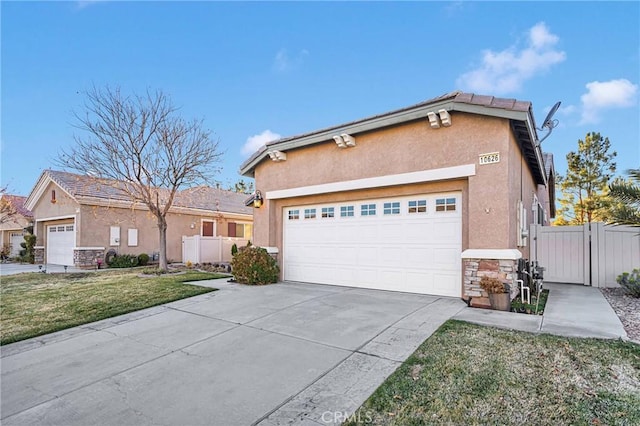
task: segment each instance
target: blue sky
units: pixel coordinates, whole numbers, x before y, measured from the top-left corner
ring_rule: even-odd
[[[407,106],[456,90],[531,101],[538,126],[555,101],[563,101],[557,116],[560,124],[543,144],[543,150],[554,153],[558,172],[566,172],[565,156],[589,130],[610,137],[620,171],[640,166],[639,86],[640,82],[640,2],[354,2],[274,3],[81,1],[77,2],[5,2],[0,3],[2,56],[1,106],[2,182],[14,193],[28,195],[42,170],[51,167],[59,150],[73,143],[73,111],[82,111],[83,92],[93,86],[115,85],[130,93],[159,88],[171,96],[185,118],[202,118],[225,151],[223,169],[217,178],[225,187],[239,179],[238,168],[251,152],[270,139],[302,133]]]

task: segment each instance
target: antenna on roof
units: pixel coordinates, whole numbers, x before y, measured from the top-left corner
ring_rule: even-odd
[[[557,126],[559,121],[557,119],[553,119],[554,114],[556,113],[562,102],[558,101],[551,109],[544,120],[541,128],[536,129],[540,131],[547,127],[548,132],[543,138],[538,141],[537,146],[538,146],[552,133],[553,129]]]

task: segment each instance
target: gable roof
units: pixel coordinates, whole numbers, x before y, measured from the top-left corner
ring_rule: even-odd
[[[454,91],[414,105],[358,120],[294,136],[279,139],[268,143],[262,147],[241,165],[240,172],[243,176],[254,177],[255,167],[263,160],[268,157],[268,152],[272,150],[284,151],[333,140],[334,135],[344,133],[352,135],[385,127],[420,119],[426,119],[428,112],[437,111],[442,109],[503,118],[510,120],[512,129],[536,181],[542,184],[546,184],[546,177],[534,119],[532,113],[532,102]]]
[[[1,198],[7,202],[7,203],[13,207],[18,214],[26,218],[33,218],[33,214],[30,210],[25,207],[25,203],[28,197],[23,196],[8,194],[2,194]]]
[[[105,179],[92,176],[76,174],[64,171],[44,170],[30,194],[26,199],[26,206],[33,209],[50,182],[54,182],[59,187],[70,197],[80,204],[91,204],[103,202],[118,202],[122,204],[132,204],[131,198],[122,189],[126,188],[123,182],[111,179]],[[247,215],[252,215],[254,211],[243,204],[247,195],[212,187],[200,186],[201,187],[190,188],[177,192],[174,200],[173,207],[199,210],[214,212],[222,212]],[[160,192],[168,192],[168,190],[160,188]]]

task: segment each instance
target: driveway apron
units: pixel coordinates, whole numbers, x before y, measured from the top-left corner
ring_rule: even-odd
[[[146,424],[163,425],[233,425],[301,423],[316,424],[338,423],[355,410],[435,329],[465,306],[461,300],[412,294],[295,283],[282,283],[269,286],[249,287],[217,281],[212,283],[219,291],[2,347],[2,425],[90,425]]]

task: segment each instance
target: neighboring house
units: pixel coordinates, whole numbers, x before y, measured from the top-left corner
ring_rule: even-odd
[[[106,252],[112,249],[121,254],[135,254],[146,253],[151,256],[159,251],[159,235],[155,217],[142,203],[135,204],[117,188],[122,184],[116,181],[59,171],[45,170],[24,204],[33,212],[35,223],[34,232],[37,236],[36,249],[36,263],[46,263],[87,267],[95,266],[96,259],[104,259]],[[204,186],[184,190],[177,193],[174,203],[167,216],[167,258],[171,261],[182,261],[182,236],[200,235],[205,237],[224,236],[250,238],[252,231],[252,211],[243,204],[247,195]]]
[[[26,197],[15,195],[3,194],[0,201],[3,205],[3,216],[0,220],[0,247],[8,249],[8,256],[12,257],[16,257],[22,249],[21,244],[24,240],[24,229],[31,225],[33,220],[32,212],[24,207]]]
[[[478,283],[482,275],[497,276],[514,283],[518,257],[529,257],[528,227],[532,223],[549,224],[554,213],[552,157],[541,153],[531,102],[454,92],[413,106],[321,130],[268,143],[241,165],[241,175],[255,178],[256,197],[263,199],[261,208],[254,208],[254,236],[256,245],[277,247],[283,280],[352,286],[469,298],[475,306],[489,303]]]

